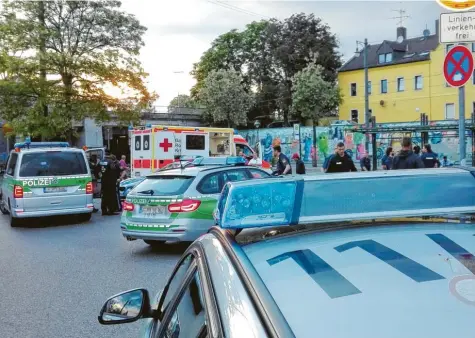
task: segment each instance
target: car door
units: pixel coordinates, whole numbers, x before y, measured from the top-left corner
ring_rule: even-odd
[[[203,259],[198,257],[197,249],[191,248],[181,261],[177,266],[174,273],[161,296],[158,307],[161,314],[160,321],[160,325],[156,325],[152,337],[157,338],[157,337],[164,338],[197,337],[201,338],[215,336],[220,332],[220,328],[214,295],[209,277],[209,272]]]
[[[6,170],[2,182],[2,198],[5,206],[9,209],[9,202],[13,198],[14,180],[18,159],[18,153],[11,153],[7,163]]]

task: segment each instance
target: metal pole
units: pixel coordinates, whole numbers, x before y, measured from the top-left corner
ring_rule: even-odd
[[[316,121],[314,119],[313,121],[313,148],[314,152],[312,158],[312,165],[313,167],[317,167],[316,147],[317,141],[316,125]]]
[[[475,127],[475,111],[473,111],[471,115],[471,132],[472,150],[472,166],[474,166],[475,168]]]
[[[301,136],[301,128],[299,123],[299,140],[298,138],[299,146],[299,155],[301,159],[302,157],[302,151],[301,147],[302,149],[301,144],[302,139]]]
[[[376,171],[377,169],[377,148],[376,139],[377,135],[376,133],[372,133],[371,135],[372,141],[372,154],[373,152],[372,161],[372,165],[373,171]],[[376,128],[376,119],[377,118],[373,117],[371,119],[372,128]]]
[[[465,161],[466,153],[465,130],[465,86],[461,86],[460,88],[459,86],[459,143],[460,165],[463,165],[462,166],[466,165]]]
[[[368,43],[367,38],[365,38],[364,43],[363,59],[364,67],[364,79],[365,83],[364,85],[365,107],[365,120],[366,128],[369,128],[370,124],[371,115],[369,109],[369,104],[368,83],[369,79],[368,78],[368,65],[367,61],[368,53]],[[366,136],[365,150],[369,153],[369,142],[368,133]],[[375,156],[375,154],[372,155]]]

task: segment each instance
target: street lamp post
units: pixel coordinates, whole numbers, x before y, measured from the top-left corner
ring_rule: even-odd
[[[261,158],[261,147],[259,133],[259,129],[261,124],[259,120],[256,120],[254,123],[255,128],[257,129],[257,133],[258,149],[257,148],[258,153],[258,157]]]
[[[362,53],[359,49],[359,45],[363,47],[363,56],[364,78],[364,85],[365,107],[365,124],[366,128],[370,127],[371,114],[369,110],[369,102],[368,81],[369,83],[368,76],[368,64],[367,60],[368,56],[368,42],[365,37],[364,42],[356,41],[357,45],[356,54],[358,56]],[[368,153],[369,151],[369,143],[368,132],[365,139],[365,148]],[[373,156],[377,156],[374,153]]]

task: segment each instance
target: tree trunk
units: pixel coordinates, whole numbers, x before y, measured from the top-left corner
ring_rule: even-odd
[[[40,34],[39,45],[39,58],[40,80],[40,99],[42,106],[43,115],[46,119],[49,113],[48,110],[48,106],[46,103],[45,91],[47,77],[46,76],[45,57],[46,49],[46,45],[45,32],[41,30]],[[43,1],[38,1],[38,19],[42,30],[46,30],[45,17],[45,5]],[[44,140],[44,136],[42,134],[40,139]]]

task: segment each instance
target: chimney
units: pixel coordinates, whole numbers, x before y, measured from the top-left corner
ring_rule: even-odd
[[[402,36],[404,41],[405,40],[407,39],[407,29],[404,27],[398,27],[397,30],[397,37],[398,39],[401,35]]]
[[[435,21],[435,32],[436,36],[439,36],[439,28],[440,30],[439,25],[439,19],[438,19],[436,20]]]

